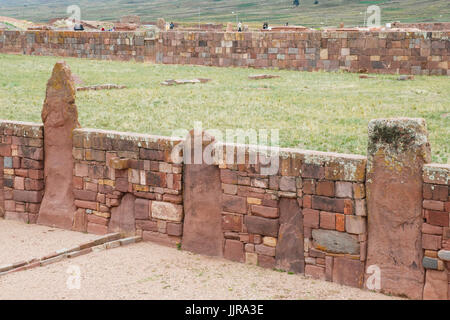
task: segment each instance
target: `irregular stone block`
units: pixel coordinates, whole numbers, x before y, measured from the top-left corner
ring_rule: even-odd
[[[362,288],[363,284],[364,276],[364,263],[358,260],[340,257],[335,257],[333,263],[333,281],[340,284],[353,287]]]
[[[313,243],[315,247],[323,251],[334,253],[343,253],[357,255],[360,253],[360,246],[358,242],[358,238],[356,235],[352,235],[342,232],[331,230],[313,229],[312,232]]]
[[[346,215],[345,227],[346,231],[347,232],[353,234],[362,234],[366,232],[366,219],[360,216],[348,215]]]
[[[84,209],[78,209],[75,213],[74,217],[74,221],[72,229],[73,231],[82,232],[86,232],[87,230],[87,223],[88,223],[86,215]]]
[[[425,256],[423,259],[423,266],[425,269],[438,270],[438,259],[427,257]]]
[[[42,120],[44,124],[44,133],[45,137],[44,141],[45,163],[44,173],[45,179],[45,192],[42,201],[37,222],[40,224],[67,229],[71,229],[76,208],[74,204],[73,185],[73,172],[74,166],[72,152],[73,147],[72,134],[73,130],[79,126],[77,108],[75,104],[75,89],[70,68],[63,62],[58,62],[54,67],[52,75],[48,82],[46,96],[42,112]]]
[[[267,236],[277,237],[279,229],[279,223],[278,219],[270,219],[254,216],[246,216],[244,220],[247,227],[247,230],[249,233],[262,235]]]
[[[111,219],[109,223],[108,229],[108,233],[119,232],[131,236],[135,235],[136,226],[135,225],[135,196],[128,193],[123,197],[119,206],[111,209]]]
[[[228,240],[228,238],[225,242],[224,254],[224,258],[234,261],[240,262],[244,262],[244,247],[243,243],[237,240]]]
[[[252,205],[251,208],[252,213],[258,216],[260,216],[266,218],[276,218],[279,216],[278,209],[278,208],[269,207],[257,205]]]
[[[149,204],[149,200],[145,199],[141,199],[137,198],[135,204],[135,218],[137,219],[146,220],[150,218]]]
[[[152,206],[151,210],[153,218],[170,221],[177,222],[181,222],[183,218],[183,208],[181,205],[177,205],[172,203],[156,201],[152,201]]]
[[[109,159],[109,166],[113,169],[121,170],[128,169],[129,167],[129,163],[130,159],[125,158],[123,159],[116,157]]]
[[[344,199],[340,199],[332,198],[321,196],[312,196],[312,208],[314,209],[332,212],[344,213]]]
[[[315,279],[324,280],[326,280],[325,269],[326,268],[315,265],[307,264],[305,267],[305,275],[310,276]]]
[[[430,162],[430,148],[425,120],[419,119],[397,118],[399,119],[384,119],[372,120],[369,124],[369,134],[367,180],[368,240],[367,265],[377,265],[381,270],[383,277],[381,290],[392,294],[405,295],[414,299],[421,299],[424,280],[424,269],[422,265],[423,253],[421,242],[422,214],[422,171],[424,163]]]
[[[234,196],[232,195],[228,195],[224,194],[222,198],[223,206],[224,211],[230,212],[241,213],[246,213],[247,209],[247,202],[245,197]]]

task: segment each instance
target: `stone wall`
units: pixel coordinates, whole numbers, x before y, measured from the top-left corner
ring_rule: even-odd
[[[216,141],[206,132],[191,131],[184,139],[80,128],[75,102],[75,92],[70,70],[64,62],[57,62],[47,86],[47,93],[42,114],[44,125],[0,120],[0,217],[96,234],[119,233],[132,236],[139,235],[146,240],[198,253],[295,273],[303,273],[315,278],[417,299],[449,299],[450,221],[449,181],[450,165],[429,164],[431,151],[425,120],[406,118],[370,120],[368,131],[368,156],[353,155],[224,143]],[[56,212],[63,207],[64,224]]]
[[[76,211],[73,216],[73,230],[98,234],[113,232],[142,235],[144,240],[185,249],[183,241],[198,243],[188,250],[196,252],[205,240],[200,226],[193,230],[187,224],[186,212],[211,211],[215,205],[204,199],[212,189],[217,193],[218,219],[201,217],[201,221],[207,229],[220,230],[212,235],[219,242],[219,250],[213,254],[230,260],[309,275],[316,278],[356,287],[363,288],[368,265],[367,248],[371,240],[367,219],[370,197],[366,197],[368,184],[367,157],[291,149],[279,149],[279,171],[269,175],[262,172],[263,162],[249,162],[250,146],[246,146],[245,161],[240,164],[228,165],[218,160],[209,166],[218,170],[217,178],[212,177],[207,169],[202,168],[193,179],[186,176],[189,165],[176,163],[172,158],[172,150],[185,140],[166,137],[88,129],[75,129],[73,133],[74,189]],[[0,120],[0,158],[3,168],[1,177],[0,212],[4,218],[36,223],[44,188],[43,173],[43,125]],[[423,223],[417,241],[423,248],[423,267],[426,271],[422,284],[424,298],[448,299],[449,288],[449,173],[449,165],[425,164],[423,168],[423,195],[419,199],[423,206]],[[225,150],[223,159],[239,150],[237,146],[229,151],[221,142],[214,145],[214,152]],[[185,198],[189,189],[197,195],[193,199]],[[403,291],[405,295],[418,298],[422,297]],[[215,178],[220,188],[218,192],[214,186]],[[369,190],[374,189],[373,180]]]
[[[264,68],[269,67],[308,71],[324,70],[328,71],[343,70],[354,72],[422,74],[448,75],[450,57],[449,52],[450,47],[449,32],[421,32],[417,33],[399,32],[336,32],[286,32],[220,33],[168,32],[160,34],[162,42],[156,61],[171,64],[187,64],[221,66],[225,67],[234,66]]]
[[[77,231],[86,231],[90,233],[103,234],[116,231],[141,234],[144,240],[154,241],[174,245],[180,242],[182,231],[183,212],[182,205],[182,179],[183,169],[182,165],[173,163],[169,157],[176,140],[165,137],[122,133],[107,131],[84,129],[75,129],[73,137],[73,157],[75,162],[74,173],[74,187],[75,203],[77,210],[74,227]]]
[[[450,214],[450,166],[433,164],[424,166],[423,177],[423,214],[424,222],[422,228],[422,246],[424,250],[423,264],[426,271],[426,275],[424,293],[424,299],[446,299],[447,295],[450,299],[450,226],[449,222]]]
[[[295,272],[301,272],[317,278],[362,288],[367,235],[366,231],[365,176],[366,158],[362,156],[316,152],[291,149],[280,149],[279,172],[269,176],[261,173],[262,164],[222,165],[220,172],[223,194],[223,229],[225,241],[224,256],[232,260]],[[299,219],[294,218],[298,212]]]
[[[156,34],[153,32],[101,32],[37,31],[29,31],[23,32],[17,31],[0,31],[0,52],[4,53],[25,54],[30,55],[71,57],[106,60],[118,60],[125,61],[134,60],[142,62],[146,61],[151,62],[155,62],[156,52]]]
[[[43,125],[39,124],[21,122],[5,121],[0,121],[0,162],[3,169],[0,175],[0,186],[2,186],[0,193],[0,215],[7,219],[11,219],[18,220],[29,223],[35,223],[38,215],[43,194],[44,184],[44,170]]]
[[[187,64],[228,67],[233,66],[261,68],[277,68],[309,71],[324,70],[328,71],[343,70],[354,72],[449,75],[450,49],[449,31],[411,32],[392,31],[388,32],[339,31],[325,32],[314,31],[304,32],[244,32],[168,31],[157,34],[152,32],[75,32],[29,31],[25,32],[11,31],[0,31],[0,53],[17,53],[35,55],[49,55],[112,60],[128,60],[145,61],[168,64]]]

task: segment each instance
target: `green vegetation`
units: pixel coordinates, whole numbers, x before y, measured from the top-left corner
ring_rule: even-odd
[[[270,24],[295,24],[313,27],[328,26],[336,26],[343,21],[347,26],[364,25],[364,13],[369,5],[380,5],[382,22],[400,21],[405,22],[423,22],[450,21],[450,9],[448,0],[407,0],[395,1],[391,0],[373,1],[347,0],[321,0],[316,5],[314,0],[302,0],[297,7],[292,0],[181,0],[177,1],[159,0],[150,1],[146,0],[82,0],[75,2],[81,9],[82,19],[89,20],[118,20],[121,16],[131,14],[141,16],[143,21],[154,22],[161,17],[169,21],[186,22],[198,22],[200,9],[200,21],[205,22],[236,22],[236,15],[231,12],[236,12],[243,23],[259,25],[266,21]],[[75,3],[67,0],[13,0],[0,2],[0,15],[40,22],[45,22],[53,18],[66,16],[66,7]]]
[[[418,76],[412,81],[397,81],[396,75],[378,75],[373,79],[360,79],[358,74],[316,72],[312,73],[282,70],[265,71],[241,68],[224,68],[170,65],[156,65],[128,62],[114,62],[86,60],[66,58],[74,74],[84,80],[84,85],[112,83],[129,86],[122,90],[84,91],[77,94],[80,123],[86,127],[156,134],[169,135],[176,129],[192,129],[195,121],[201,121],[204,128],[280,129],[281,145],[315,150],[362,154],[366,154],[367,144],[367,128],[369,119],[404,116],[425,118],[428,125],[434,161],[442,163],[450,163],[450,85],[448,77]],[[0,119],[7,119],[40,122],[40,114],[45,94],[46,83],[55,62],[62,58],[9,55],[0,55]],[[200,77],[213,79],[210,83],[178,86],[163,86],[159,83],[168,79],[192,79]],[[247,76],[262,73],[278,74],[280,78],[256,81],[249,80]]]

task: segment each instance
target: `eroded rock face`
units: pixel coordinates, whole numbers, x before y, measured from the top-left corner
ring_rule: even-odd
[[[44,124],[44,138],[45,166],[44,170],[45,188],[45,192],[41,205],[37,222],[39,224],[66,229],[71,229],[76,208],[74,204],[73,185],[72,131],[79,126],[77,108],[75,104],[75,89],[70,69],[64,62],[58,62],[54,67],[52,75],[48,82],[46,96],[42,112],[42,120]]]
[[[280,226],[276,251],[276,262],[277,268],[290,272],[300,273],[304,273],[304,251],[303,220],[302,213],[300,208],[296,199],[292,199],[282,198],[280,201]]]
[[[426,273],[426,280],[423,293],[423,300],[448,300],[448,278],[447,271],[427,270]]]
[[[209,165],[204,162],[201,164],[196,164],[193,158],[195,153],[193,140],[195,136],[193,131],[190,132],[191,139],[187,139],[187,148],[191,148],[191,159],[187,161],[185,153],[184,180],[184,212],[185,216],[183,229],[182,248],[189,251],[210,256],[223,256],[223,251],[222,208],[222,193],[220,175],[220,169],[215,165]],[[234,248],[226,251],[228,252],[234,252],[235,245],[228,240],[229,248]],[[199,147],[203,149],[209,144],[201,143]],[[201,135],[198,132],[197,139],[203,139]],[[212,142],[214,138],[210,137],[208,138]]]
[[[384,119],[372,120],[369,125],[369,136],[367,182],[368,236],[368,253],[366,266],[377,265],[381,271],[381,291],[397,295],[404,295],[416,299],[421,299],[424,282],[424,269],[422,265],[423,252],[421,240],[422,214],[422,166],[430,160],[430,149],[425,121],[421,119],[398,118],[400,119]]]

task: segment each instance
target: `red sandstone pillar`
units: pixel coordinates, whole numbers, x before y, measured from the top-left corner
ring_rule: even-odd
[[[79,126],[77,108],[75,104],[75,89],[70,69],[64,62],[58,62],[54,67],[52,75],[47,85],[46,97],[42,112],[42,120],[44,124],[44,138],[45,166],[44,171],[45,187],[45,191],[39,213],[38,224],[48,225],[65,229],[71,229],[76,208],[74,204],[73,183],[72,131]]]
[[[222,190],[220,176],[220,170],[217,165],[205,163],[203,153],[206,147],[214,141],[214,138],[209,136],[202,132],[198,132],[194,130],[190,133],[189,138],[185,141],[184,156],[185,165],[183,171],[184,175],[183,177],[184,185],[183,189],[184,209],[185,216],[183,229],[182,248],[189,251],[210,256],[223,256],[222,206]],[[186,154],[191,150],[190,155]]]
[[[424,282],[424,269],[422,265],[423,252],[421,243],[422,211],[422,172],[423,164],[430,161],[430,148],[425,120],[421,119],[397,118],[399,119],[382,119],[372,120],[369,125],[368,163],[366,184],[367,192],[368,226],[368,252],[366,270],[371,270],[371,266],[376,266],[380,269],[381,292],[407,296],[416,299],[421,299]]]

